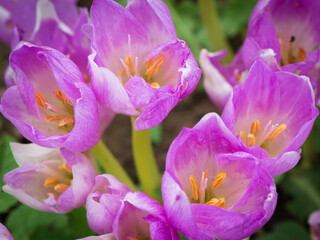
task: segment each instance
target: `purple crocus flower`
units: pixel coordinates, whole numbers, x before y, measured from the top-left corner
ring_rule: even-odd
[[[224,91],[223,95],[219,90],[220,86],[224,86],[228,84],[232,86],[242,84],[248,71],[255,60],[262,59],[273,71],[282,70],[310,77],[313,87],[320,99],[320,95],[318,87],[320,77],[319,66],[319,60],[320,58],[318,46],[320,42],[320,33],[319,28],[320,20],[318,12],[320,11],[320,2],[309,0],[260,0],[254,9],[249,22],[247,37],[242,47],[238,52],[232,65],[228,66],[221,66],[219,62],[223,56],[220,52],[213,54],[209,54],[205,49],[200,55],[200,63],[205,73],[205,87],[208,94],[215,104],[219,107],[225,104],[232,91]],[[223,82],[219,75],[223,77]]]
[[[6,174],[3,180],[6,184],[3,188],[4,191],[14,196],[20,201],[28,206],[41,211],[47,211],[59,213],[64,213],[69,212],[73,209],[79,207],[85,203],[86,199],[94,184],[94,178],[97,174],[91,162],[84,153],[74,153],[70,152],[65,149],[54,149],[41,147],[35,144],[25,144],[11,143],[11,148],[15,159],[20,167]]]
[[[0,240],[14,240],[14,239],[11,234],[8,230],[4,225],[0,223]]]
[[[89,59],[90,76],[93,89],[99,102],[116,113],[124,114],[137,117],[134,125],[137,130],[147,129],[158,125],[178,102],[192,92],[199,80],[201,72],[192,54],[184,41],[177,39],[175,29],[168,8],[161,0],[153,1],[129,0],[126,8],[111,0],[94,0],[91,9],[93,29],[93,52]]]
[[[54,48],[67,55],[74,61],[83,73],[86,74],[87,60],[90,50],[90,37],[88,37],[85,30],[87,25],[89,25],[89,18],[87,8],[77,8],[76,1],[72,0],[67,1],[63,0],[54,1],[50,0],[32,0],[28,1],[20,0],[8,2],[10,1],[0,1],[0,11],[4,11],[0,18],[0,28],[9,31],[1,31],[0,39],[9,43],[8,39],[12,39],[10,40],[12,50],[22,40],[41,46],[46,46]],[[5,82],[8,87],[15,85],[16,82],[12,75],[5,75]],[[10,68],[6,72],[10,72]]]
[[[310,226],[311,238],[313,240],[319,240],[320,238],[320,210],[313,212],[310,216],[308,220],[309,226]]]
[[[166,168],[162,181],[162,193],[164,205],[170,223],[180,231],[189,239],[242,239],[249,236],[263,226],[271,217],[275,209],[277,196],[275,185],[271,176],[261,165],[259,160],[249,153],[241,152],[242,146],[224,124],[218,115],[213,112],[203,117],[193,129],[184,128],[171,145],[167,155]]]
[[[272,176],[279,175],[295,166],[300,158],[300,148],[308,136],[315,120],[318,115],[318,111],[315,105],[314,96],[309,79],[306,77],[300,77],[292,73],[281,71],[273,72],[262,60],[258,60],[253,65],[250,70],[243,86],[238,86],[234,89],[233,94],[223,111],[222,118],[227,126],[238,138],[243,143],[249,148],[260,149],[260,157],[266,159],[261,162]]]
[[[96,183],[92,191],[88,196],[87,203],[87,217],[89,225],[97,234],[105,234],[98,237],[90,237],[85,239],[115,239],[119,240],[136,239],[180,239],[177,233],[168,222],[166,215],[162,206],[155,200],[144,193],[138,192],[134,192],[128,187],[111,175],[105,174],[96,177]]]
[[[96,99],[93,92],[88,86],[82,74],[76,65],[67,57],[56,50],[45,47],[38,47],[31,44],[22,42],[20,46],[10,54],[10,64],[15,74],[17,81],[17,85],[10,87],[4,94],[1,100],[1,111],[4,116],[11,121],[26,138],[35,143],[47,147],[59,148],[64,147],[71,151],[77,152],[86,151],[95,145],[98,141],[100,136],[98,115]]]

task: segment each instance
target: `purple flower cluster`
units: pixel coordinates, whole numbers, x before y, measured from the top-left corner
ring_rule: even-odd
[[[2,96],[0,110],[32,144],[11,144],[12,153],[20,167],[4,175],[4,191],[14,196],[23,203],[38,210],[65,213],[86,204],[88,224],[92,230],[101,236],[91,236],[84,239],[111,239],[126,240],[149,239],[180,239],[178,231],[189,239],[242,239],[248,237],[263,226],[273,214],[277,201],[277,192],[273,177],[292,169],[300,160],[301,146],[309,135],[318,112],[314,102],[318,92],[319,49],[313,49],[319,44],[320,35],[317,29],[319,18],[315,16],[320,8],[318,1],[260,0],[253,11],[249,24],[248,36],[230,67],[219,64],[226,51],[209,54],[205,49],[201,53],[200,59],[205,77],[205,88],[213,102],[223,109],[221,117],[214,113],[208,113],[191,129],[185,127],[171,145],[167,155],[166,166],[161,185],[163,206],[144,192],[134,191],[110,174],[99,175],[89,150],[95,146],[115,114],[124,114],[134,117],[136,130],[149,129],[160,124],[174,107],[194,90],[200,78],[201,70],[186,43],[178,38],[167,6],[160,0],[129,0],[126,8],[112,0],[94,0],[90,11],[91,23],[86,9],[79,9],[73,1],[33,0],[29,2],[18,0],[9,3],[0,1],[1,10],[7,12],[0,18],[1,39],[11,43],[12,50],[6,75],[7,90]],[[1,234],[11,235],[0,225]],[[301,17],[301,11],[309,17]],[[311,26],[306,33],[305,25]]]

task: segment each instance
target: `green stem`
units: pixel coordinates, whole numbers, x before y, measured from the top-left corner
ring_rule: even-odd
[[[201,17],[207,32],[211,45],[215,51],[223,49],[228,49],[228,53],[224,60],[225,60],[225,63],[231,63],[232,60],[234,55],[233,51],[220,25],[219,18],[217,13],[215,4],[215,0],[198,0],[200,11]]]
[[[142,187],[143,191],[153,198],[159,199],[159,196],[157,195],[157,191],[160,187],[161,183],[161,175],[158,168],[151,143],[150,138],[149,130],[136,131],[134,126],[135,118],[133,117],[131,118],[132,132],[132,138],[133,156],[136,169],[139,180]]]
[[[101,139],[96,146],[91,149],[91,151],[100,164],[104,169],[107,173],[114,175],[116,177],[123,183],[130,187],[133,191],[137,190],[135,185],[132,180],[126,172],[121,165],[102,141]]]

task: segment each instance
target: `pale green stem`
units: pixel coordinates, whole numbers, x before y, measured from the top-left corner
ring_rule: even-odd
[[[233,51],[220,25],[219,19],[216,8],[215,1],[216,0],[198,0],[200,10],[200,14],[204,25],[206,30],[212,47],[214,51],[217,51],[223,49],[228,49],[228,53],[226,57],[224,59],[225,63],[231,63],[232,60],[234,55]]]
[[[157,195],[157,191],[160,187],[161,183],[161,175],[158,168],[150,139],[150,135],[149,130],[136,131],[134,126],[135,118],[133,117],[131,118],[132,132],[132,140],[133,156],[136,169],[139,180],[142,187],[143,191],[153,198],[159,199],[159,196]]]
[[[132,180],[127,173],[123,168],[121,165],[106,146],[102,141],[101,139],[96,146],[91,149],[91,151],[100,164],[104,169],[106,173],[110,174],[116,177],[123,183],[130,187],[133,191],[137,190],[135,185]]]

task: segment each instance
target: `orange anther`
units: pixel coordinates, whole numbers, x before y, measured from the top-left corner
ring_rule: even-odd
[[[193,196],[194,200],[198,200],[199,196],[199,192],[197,184],[197,182],[196,178],[192,175],[190,175],[189,180],[191,184],[192,188]]]
[[[155,82],[153,82],[149,85],[153,88],[160,88],[160,87],[159,83]]]
[[[151,57],[148,61],[147,60],[145,64],[146,68],[147,69],[151,67],[149,66],[151,66],[153,61],[153,57]]]
[[[250,133],[254,135],[258,134],[261,128],[261,124],[260,120],[257,120],[252,123]]]
[[[206,205],[210,205],[220,207],[222,207],[220,208],[224,207],[225,203],[225,199],[222,197],[220,198],[212,198],[211,200],[206,203]]]
[[[209,172],[209,170],[206,170],[203,175],[203,179],[206,179]]]
[[[214,182],[213,180],[211,187],[212,185],[212,189],[215,189],[216,188],[222,183],[226,176],[226,173],[224,172],[222,172],[218,174],[214,177]]]
[[[43,108],[47,108],[46,102],[47,104],[48,102],[48,101],[44,94],[38,91],[35,91],[36,101],[39,106]]]
[[[133,69],[133,64],[130,56],[127,56],[125,59],[125,63],[131,71],[132,67]]]
[[[74,123],[74,119],[70,117],[67,117],[63,118],[60,122],[59,120],[59,125],[60,127],[66,125],[70,123]]]
[[[248,134],[246,138],[246,145],[249,147],[251,147],[255,145],[256,143],[256,139],[254,135],[252,134]]]
[[[58,182],[58,180],[56,178],[52,177],[48,177],[47,179],[46,177],[44,184],[42,184],[46,187],[54,187]]]
[[[64,103],[71,104],[71,102],[68,97],[64,94],[62,90],[54,90],[54,94],[56,98]]]
[[[281,132],[285,130],[287,125],[286,124],[282,124],[280,125],[274,129],[272,133],[269,136],[267,140],[270,141],[272,141],[277,138],[277,137]]]
[[[48,191],[47,196],[50,196],[52,194],[54,196],[55,200],[58,200],[58,196],[55,194],[51,192],[49,192]]]
[[[239,135],[242,140],[244,141],[245,140],[245,136],[243,131],[240,131]]]
[[[236,80],[239,82],[241,79],[241,74],[239,74],[238,71],[235,75]]]
[[[304,49],[300,48],[299,50],[298,57],[299,55],[299,60],[302,61],[306,61],[306,53]]]
[[[58,169],[62,171],[66,171],[70,173],[72,173],[72,170],[66,162],[63,163],[63,164],[58,167]]]
[[[69,185],[62,183],[58,184],[54,187],[54,188],[56,192],[63,193],[68,187],[69,189]]]
[[[46,116],[44,120],[48,122],[58,122],[62,120],[62,118],[57,116]]]
[[[159,70],[165,61],[165,57],[164,55],[160,55],[160,56],[156,58],[154,62],[151,65],[148,60],[146,63],[146,66],[148,62],[149,67],[146,67],[146,71],[145,74],[147,77],[149,79],[155,75]]]
[[[121,76],[124,77],[126,76],[126,68],[123,68],[121,72]]]

